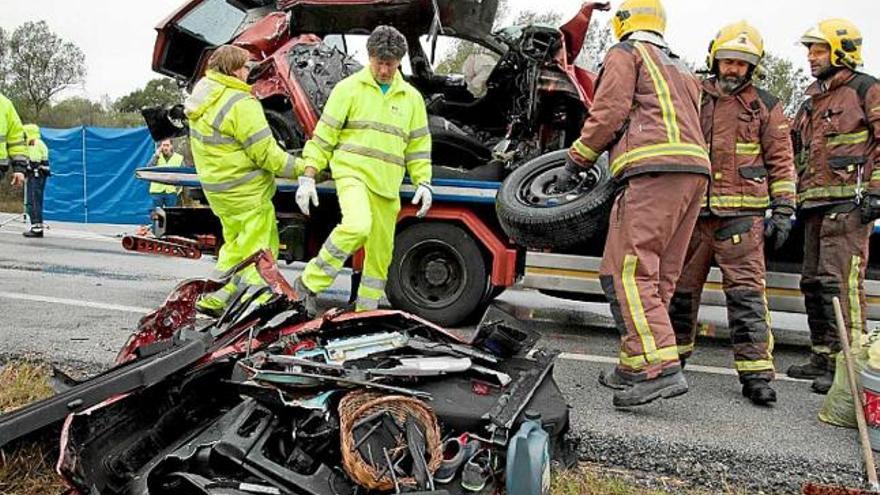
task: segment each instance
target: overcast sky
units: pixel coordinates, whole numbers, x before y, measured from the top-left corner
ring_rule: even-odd
[[[181,0],[34,0],[28,2],[5,0],[0,18],[0,27],[10,30],[28,20],[46,20],[51,29],[66,39],[74,42],[85,52],[88,71],[85,87],[74,92],[97,99],[104,95],[116,98],[138,88],[155,75],[150,69],[153,44],[155,40],[155,25],[181,4]],[[800,35],[817,20],[828,17],[843,17],[854,21],[865,35],[864,52],[866,71],[875,75],[880,67],[880,2],[873,0],[803,0],[799,1],[755,0],[719,1],[713,0],[665,0],[668,18],[667,38],[675,51],[691,61],[702,62],[710,40],[721,25],[745,18],[762,31],[768,51],[790,58],[806,70],[805,51],[795,43]],[[567,17],[576,12],[581,2],[577,0],[510,0],[511,9],[533,9],[539,4],[562,13]],[[602,21],[610,20],[611,12],[597,14]],[[614,0],[611,5],[614,9],[621,1]]]

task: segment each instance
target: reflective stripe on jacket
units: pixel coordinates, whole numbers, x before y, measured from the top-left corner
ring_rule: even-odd
[[[798,198],[801,207],[808,208],[851,202],[855,199],[860,184],[863,193],[870,192],[880,194],[880,114],[880,83],[870,76],[842,69],[826,81],[815,81],[807,90],[808,99],[802,106],[795,118],[794,129],[797,168],[799,177]],[[862,90],[864,98],[858,93]]]
[[[20,119],[11,101],[0,93],[0,165],[4,166],[8,166],[11,160],[24,162],[28,158],[28,154],[23,127]],[[17,171],[24,172],[24,170],[15,170]]]
[[[718,91],[715,77],[703,81],[703,98],[701,114],[702,129],[710,150],[712,173],[707,200],[702,204],[718,216],[736,216],[763,215],[767,208],[784,208],[794,213],[795,204],[796,180],[788,119],[784,115],[778,99],[748,82],[732,95],[723,95]]]
[[[241,212],[256,207],[273,196],[276,189],[274,177],[296,178],[294,158],[279,147],[269,127],[260,104],[250,93],[251,87],[238,79],[209,70],[196,85],[191,96],[185,100],[185,110],[190,122],[190,136],[194,162],[202,187],[211,206],[221,215]]]
[[[602,152],[610,147],[610,166],[614,178],[624,178],[645,172],[688,172],[708,174],[709,161],[706,147],[700,127],[700,81],[666,46],[662,38],[651,33],[637,32],[626,40],[613,46],[606,56],[597,84],[597,91],[579,139],[575,141],[569,153],[574,161],[590,166]]]
[[[387,93],[383,93],[367,67],[339,82],[333,89],[312,137],[305,145],[302,160],[298,165],[300,171],[309,166],[321,171],[329,165],[333,178],[355,178],[364,182],[373,193],[390,199],[397,198],[404,174],[408,173],[413,184],[431,183],[431,142],[424,99],[420,93],[397,73]]]
[[[177,153],[173,153],[167,160],[164,155],[154,156],[151,161],[151,165],[162,167],[178,167],[182,166],[184,160],[183,156]],[[175,194],[179,192],[180,188],[176,186],[163,184],[156,182],[151,182],[149,190],[149,194]]]

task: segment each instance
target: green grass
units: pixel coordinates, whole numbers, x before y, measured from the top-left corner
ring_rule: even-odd
[[[670,494],[691,495],[709,495],[710,492],[686,488],[683,482],[670,478],[658,478],[642,475],[639,479],[651,478],[651,485],[658,488],[643,488],[638,482],[634,474],[628,471],[611,469],[596,465],[584,463],[570,470],[554,472],[552,476],[551,491],[552,495],[666,495]],[[715,495],[738,495],[739,491],[723,490],[719,492],[711,492]]]

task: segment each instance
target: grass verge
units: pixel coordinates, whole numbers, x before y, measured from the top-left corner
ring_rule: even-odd
[[[39,439],[20,443],[9,449],[0,450],[0,495],[52,495],[62,492],[65,488],[54,472],[54,463],[57,456],[57,449],[51,448],[57,440],[57,436],[44,439]],[[7,362],[0,370],[0,413],[5,413],[49,396],[53,393],[49,381],[50,370],[46,365],[28,361]]]

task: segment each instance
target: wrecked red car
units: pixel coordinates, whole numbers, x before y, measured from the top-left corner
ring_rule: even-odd
[[[539,337],[500,312],[489,312],[470,343],[418,317],[395,311],[352,313],[333,311],[310,321],[268,252],[260,252],[236,269],[254,264],[268,285],[261,290],[272,297],[264,304],[253,303],[256,298],[236,298],[217,320],[197,320],[193,304],[200,294],[218,288],[236,271],[219,280],[183,281],[157,310],[143,317],[111,370],[79,384],[68,379],[69,388],[45,400],[0,417],[0,448],[34,433],[61,426],[58,472],[76,494],[201,495],[419,493],[423,494],[502,493],[512,473],[529,474],[539,488],[545,481],[551,459],[566,464],[574,462],[568,407],[551,374],[558,351],[533,348]]]
[[[543,153],[568,147],[576,139],[590,103],[594,75],[572,63],[583,45],[595,4],[585,4],[570,21],[558,28],[541,25],[513,26],[492,32],[498,0],[285,0],[278,2],[228,2],[224,0],[195,0],[186,4],[159,25],[153,60],[153,69],[191,85],[199,78],[214,47],[231,42],[248,50],[257,64],[249,75],[254,94],[260,99],[275,137],[289,150],[300,148],[309,137],[334,84],[362,67],[357,60],[369,32],[378,24],[393,24],[403,31],[410,47],[402,67],[405,76],[425,97],[433,143],[435,203],[427,218],[417,222],[407,200],[414,194],[407,183],[401,192],[404,203],[397,227],[394,258],[386,292],[392,305],[449,327],[479,316],[494,296],[513,284],[517,275],[517,250],[501,227],[495,212],[495,197],[501,180],[520,164]],[[325,196],[309,220],[298,213],[293,198],[295,183],[280,181],[275,201],[282,247],[279,257],[289,262],[309,259],[314,255],[340,217],[332,183],[318,190]],[[191,257],[213,251],[223,243],[219,224],[207,208],[170,208],[160,212],[155,229],[161,239],[130,239],[127,249]],[[445,43],[468,43],[469,54],[458,73],[442,73],[436,54]],[[174,176],[166,171],[143,171],[141,178],[197,188],[198,184],[194,171]],[[146,118],[156,138],[175,131],[161,112]]]

